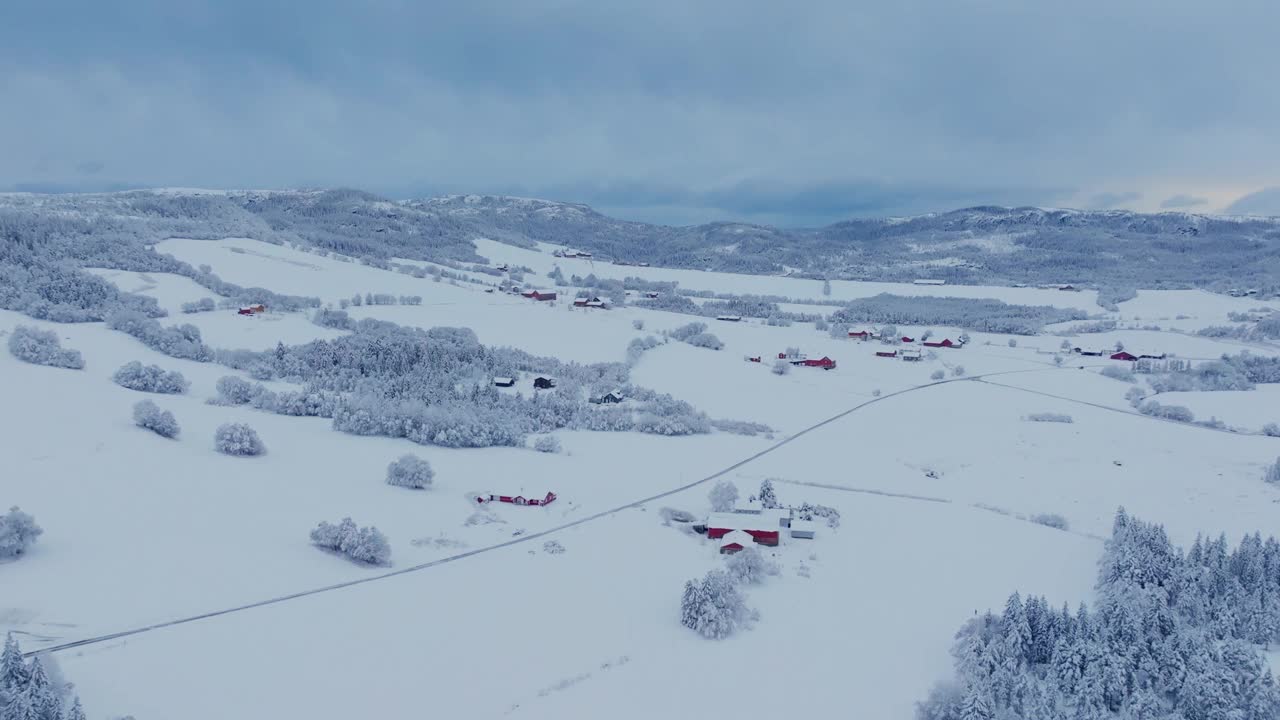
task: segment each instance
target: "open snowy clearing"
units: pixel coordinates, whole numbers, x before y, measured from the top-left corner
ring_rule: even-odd
[[[902,718],[952,666],[947,650],[959,624],[1018,590],[1046,594],[1055,605],[1090,599],[1097,559],[1117,505],[1166,526],[1173,541],[1186,546],[1200,532],[1238,536],[1280,526],[1280,489],[1261,482],[1262,469],[1280,454],[1280,441],[1157,420],[1135,413],[1123,397],[1132,385],[1097,374],[1117,361],[1068,355],[1056,366],[1062,336],[1016,337],[975,332],[963,349],[938,349],[917,364],[875,356],[887,346],[832,337],[804,322],[780,328],[750,320],[732,323],[630,307],[594,312],[433,281],[250,240],[169,240],[158,248],[240,285],[319,297],[327,304],[365,292],[423,296],[423,305],[354,306],[349,313],[418,327],[471,326],[481,342],[579,362],[622,362],[630,341],[700,321],[725,344],[719,352],[670,340],[644,352],[630,373],[633,382],[687,401],[712,417],[767,423],[773,436],[557,432],[565,452],[551,455],[521,448],[451,449],[335,432],[328,421],[205,404],[228,367],[168,358],[101,324],[57,325],[0,310],[0,342],[19,324],[50,329],[87,361],[80,371],[29,365],[0,352],[0,433],[8,449],[0,501],[31,512],[46,532],[26,556],[1,565],[0,631],[15,630],[29,651],[227,609],[460,556],[410,573],[70,649],[57,655],[94,715],[193,718],[398,715],[425,702],[440,716],[549,718],[783,714],[802,709],[817,716]],[[636,504],[725,471],[745,496],[773,477],[783,503],[820,502],[842,512],[840,529],[820,526],[816,540],[785,539],[776,552],[781,574],[746,592],[760,622],[722,642],[706,641],[679,625],[682,583],[722,564],[714,543],[661,522],[661,506],[706,514],[709,483]],[[262,349],[340,335],[295,312],[243,317],[228,309],[184,316],[175,307],[208,295],[184,277],[97,271],[123,289],[152,295],[172,313],[162,325],[191,322],[214,347]],[[311,547],[306,534],[318,522],[348,516],[386,532],[393,550],[390,569],[361,567]],[[1123,331],[1067,338],[1073,343],[1209,358],[1241,349],[1229,343],[1172,332]],[[818,282],[595,264],[617,276],[686,273],[683,287],[821,298]],[[1255,430],[1272,418],[1274,385],[1246,393],[1168,394],[1157,398]],[[116,386],[111,373],[131,359],[182,372],[193,385],[185,396],[155,396]],[[212,450],[213,429],[227,421],[250,423],[268,446],[263,458],[232,458]],[[437,472],[433,489],[416,491],[385,485],[386,465],[406,452],[428,459]],[[174,412],[183,431],[175,441],[133,427],[129,408],[144,398]],[[537,269],[589,273],[549,254],[482,242],[481,255]],[[973,295],[1033,304],[1093,301],[1092,294],[1010,288],[962,288]],[[956,294],[961,288],[833,282],[833,296]],[[548,508],[495,505],[476,516],[475,492],[545,493],[560,495]],[[768,682],[786,692],[740,693],[744,657],[775,656]],[[838,361],[834,370],[795,367],[782,376],[771,371],[778,354],[789,347]],[[1168,295],[1169,311],[1199,318],[1225,311],[1201,294]],[[1041,512],[1063,515],[1067,532],[1029,521]],[[1073,423],[1030,422],[1036,413],[1070,414]],[[932,326],[935,337],[959,337],[960,329]],[[530,377],[508,392],[532,393]],[[209,694],[211,682],[237,692]]]

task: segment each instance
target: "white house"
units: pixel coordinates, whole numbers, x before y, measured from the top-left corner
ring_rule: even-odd
[[[732,554],[738,552],[755,544],[755,538],[750,534],[742,530],[732,530],[721,537],[719,541],[719,552],[722,554]]]
[[[790,534],[792,538],[813,539],[816,533],[816,522],[809,520],[792,520],[790,526]]]

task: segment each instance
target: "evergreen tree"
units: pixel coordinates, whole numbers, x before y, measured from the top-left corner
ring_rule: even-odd
[[[770,479],[765,478],[760,486],[759,501],[763,508],[770,509],[781,507],[777,499],[773,484]]]
[[[11,632],[7,634],[2,654],[0,654],[0,690],[13,691],[25,688],[29,679],[29,671],[23,660],[19,644],[14,634]]]
[[[994,716],[993,703],[986,688],[971,684],[966,690],[960,705],[959,720],[992,720]]]
[[[71,707],[68,710],[65,720],[86,720],[86,717],[82,707],[81,702],[78,696],[76,696]]]

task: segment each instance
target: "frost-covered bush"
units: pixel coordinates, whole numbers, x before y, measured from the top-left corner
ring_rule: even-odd
[[[170,411],[163,410],[150,400],[144,400],[135,404],[133,408],[133,419],[136,426],[149,430],[165,438],[174,438],[179,434],[180,429],[175,417]]]
[[[659,514],[665,524],[669,525],[672,522],[685,523],[683,524],[692,523],[697,519],[693,513],[675,508],[667,507],[663,507],[659,509]]]
[[[955,377],[961,377],[965,376],[966,372],[964,366],[956,366],[952,368],[952,375]]]
[[[792,366],[787,360],[779,359],[774,362],[771,370],[774,374],[781,375],[787,375],[791,372]]]
[[[256,456],[264,454],[266,450],[264,445],[255,431],[248,424],[236,423],[230,423],[219,426],[215,433],[215,449],[224,454],[235,456]]]
[[[1278,460],[1267,468],[1264,474],[1264,481],[1271,484],[1280,486],[1280,459],[1276,459]]]
[[[310,534],[311,541],[319,547],[340,553],[355,561],[372,565],[385,565],[389,561],[391,550],[386,537],[374,526],[358,528],[350,517],[345,517],[336,525],[322,521]]]
[[[930,376],[931,380],[937,381],[945,378],[945,373],[943,370],[939,369],[932,372]]]
[[[648,336],[644,338],[635,338],[628,343],[627,353],[626,351],[628,364],[634,365],[643,355],[648,350],[658,346],[660,344],[658,340],[652,336]]]
[[[875,397],[879,397],[883,394],[881,390],[877,388],[872,391],[872,396]]]
[[[356,324],[346,311],[341,309],[337,310],[326,308],[321,308],[315,312],[312,319],[313,323],[322,327],[343,330],[353,330]]]
[[[714,334],[707,332],[702,332],[689,337],[683,341],[690,345],[715,350],[721,350],[725,345]]]
[[[753,620],[756,615],[746,607],[745,600],[735,581],[724,571],[712,570],[701,580],[691,580],[686,583],[681,602],[681,623],[708,639],[721,639],[727,637]]]
[[[212,311],[216,309],[216,305],[213,299],[205,297],[197,301],[183,303],[181,306],[181,312],[188,314],[192,314]]]
[[[1008,347],[1013,348],[1017,347],[1017,340],[1014,338],[1010,338],[1007,342]]]
[[[123,310],[112,313],[107,319],[107,325],[112,329],[131,335],[153,349],[172,357],[210,363],[214,357],[214,351],[202,342],[200,331],[196,326],[189,324],[167,327],[137,311]]]
[[[713,487],[709,493],[709,498],[712,510],[716,512],[724,512],[732,510],[739,497],[739,492],[735,484],[730,481],[718,481]]]
[[[711,424],[714,429],[734,434],[749,436],[755,436],[761,434],[768,434],[774,431],[772,428],[766,425],[750,421],[726,420],[712,420]]]
[[[1141,388],[1135,387],[1130,389],[1126,392],[1125,397],[1126,401],[1134,408],[1139,408],[1146,397],[1146,392]]]
[[[387,469],[386,482],[390,485],[418,489],[428,488],[432,485],[434,474],[429,462],[410,454],[406,454],[389,464]]]
[[[830,329],[830,325],[828,321],[824,318],[820,318],[814,322],[814,328],[818,331],[825,332]]]
[[[1026,416],[1026,420],[1034,422],[1069,423],[1073,423],[1073,419],[1070,415],[1058,413],[1045,412],[1043,413],[1033,413]]]
[[[1262,431],[1264,435],[1272,437],[1280,437],[1280,424],[1274,423],[1268,423],[1263,426]]]
[[[10,508],[8,513],[0,516],[0,559],[19,556],[27,550],[44,531],[36,524],[33,517],[15,506]]]
[[[769,316],[766,320],[766,325],[777,327],[790,327],[792,323],[791,319],[781,314],[775,314]]]
[[[826,520],[829,527],[834,528],[839,527],[841,517],[839,511],[832,507],[805,502],[795,509],[796,517],[802,520],[813,520],[820,517]]]
[[[1180,422],[1190,423],[1194,421],[1194,413],[1189,409],[1183,406],[1163,405],[1154,401],[1146,401],[1137,407],[1142,414],[1169,420]]]
[[[557,437],[550,435],[544,435],[536,438],[533,442],[532,448],[538,452],[555,454],[561,452],[561,444]]]
[[[167,371],[155,365],[144,366],[138,361],[132,361],[122,366],[114,373],[112,378],[115,383],[123,387],[134,390],[162,394],[180,394],[186,392],[189,386],[183,375],[176,371]]]
[[[678,341],[685,341],[689,338],[704,332],[708,329],[706,323],[700,322],[693,322],[682,326],[678,327],[667,332],[668,336]]]
[[[237,376],[223,376],[216,382],[217,398],[217,404],[228,405],[243,405],[252,402],[263,390],[262,386],[247,381]]]
[[[72,349],[63,349],[56,334],[52,332],[20,324],[12,331],[8,343],[9,350],[18,359],[33,364],[72,369],[83,369],[84,362],[80,352]]]
[[[1057,514],[1039,514],[1029,517],[1032,522],[1056,529],[1063,530],[1069,529],[1068,521],[1061,515]]]
[[[922,297],[883,294],[872,297],[854,300],[832,315],[832,321],[852,323],[887,323],[913,325],[942,325],[987,332],[1029,335],[1039,332],[1045,324],[1086,318],[1086,314],[1077,310],[1068,310],[1047,306],[1030,306],[1005,303],[999,300],[949,297]]]
[[[1102,368],[1100,374],[1106,377],[1128,383],[1135,383],[1136,379],[1135,374],[1130,368],[1112,365]]]
[[[633,329],[640,331],[644,331],[645,324],[642,319],[635,319],[632,323]]]
[[[749,547],[727,556],[725,560],[726,570],[733,579],[741,583],[750,584],[762,584],[766,577],[778,574],[779,570],[777,564],[769,560],[755,547]]]

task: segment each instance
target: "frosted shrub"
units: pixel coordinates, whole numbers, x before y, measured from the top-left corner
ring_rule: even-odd
[[[386,537],[375,527],[358,528],[350,517],[346,517],[336,525],[322,521],[310,534],[311,541],[319,547],[340,553],[355,561],[372,565],[385,565],[389,561],[391,550]]]
[[[879,397],[882,395],[882,391],[878,388],[872,391],[872,396],[875,397]]]
[[[174,438],[179,434],[180,428],[173,414],[160,408],[153,402],[149,400],[144,400],[135,404],[133,408],[133,419],[136,426],[149,430],[165,438]]]
[[[1016,338],[1010,338],[1007,342],[1008,347],[1013,348],[1017,347],[1018,344]]]
[[[1280,437],[1280,426],[1276,423],[1268,423],[1262,427],[1262,431],[1264,435],[1272,437]]]
[[[941,380],[945,378],[945,372],[940,369],[931,373],[930,378],[935,381]]]
[[[709,498],[712,510],[716,512],[725,512],[733,509],[734,505],[739,497],[739,492],[735,484],[730,481],[719,481],[713,487],[709,493]]]
[[[790,363],[782,359],[777,359],[772,367],[772,373],[779,375],[786,375],[790,373],[792,367]]]
[[[183,375],[176,371],[166,371],[156,365],[143,366],[140,361],[132,361],[122,366],[114,373],[112,378],[115,383],[126,388],[139,391],[163,394],[182,394],[190,387]]]
[[[712,570],[701,580],[686,581],[681,603],[681,624],[710,639],[721,639],[729,636],[738,629],[747,625],[754,617],[754,613],[747,608],[744,598],[735,581],[724,571]]]
[[[644,330],[645,325],[643,319],[635,319],[632,323],[633,329],[640,331]]]
[[[1065,414],[1044,412],[1046,413],[1036,413],[1030,414],[1025,418],[1029,421],[1034,422],[1073,423],[1073,418],[1069,415]]]
[[[815,330],[824,332],[830,330],[830,325],[827,320],[820,318],[814,322],[814,326]]]
[[[1134,372],[1129,368],[1117,366],[1108,366],[1103,368],[1099,373],[1103,376],[1124,382],[1131,383],[1136,383],[1136,378]]]
[[[172,357],[195,360],[201,362],[213,361],[214,351],[202,342],[200,331],[196,326],[189,324],[167,327],[139,312],[131,310],[123,310],[112,313],[107,319],[107,325],[112,329],[129,334],[153,349]]]
[[[386,482],[390,485],[418,489],[430,487],[435,473],[427,461],[410,454],[406,454],[389,464],[387,471]]]
[[[220,426],[215,433],[215,447],[218,452],[233,456],[256,456],[264,454],[266,450],[264,445],[254,430],[246,424],[238,423],[228,423]]]
[[[1060,530],[1067,530],[1069,527],[1067,520],[1061,515],[1057,514],[1038,514],[1029,518],[1032,522]]]
[[[559,441],[555,436],[549,435],[545,435],[536,438],[533,442],[533,449],[539,452],[552,454],[561,452],[561,445]]]
[[[181,312],[187,314],[191,314],[205,312],[209,312],[215,310],[215,303],[213,299],[209,298],[203,298],[198,301],[182,303]]]
[[[726,569],[732,578],[739,582],[747,584],[762,584],[767,576],[777,575],[779,571],[778,566],[765,558],[759,550],[754,547],[750,547],[725,557]]]
[[[751,421],[725,420],[711,420],[712,427],[723,432],[747,436],[755,436],[761,434],[768,434],[773,432],[772,428],[764,424]]]
[[[952,370],[952,375],[955,377],[961,377],[965,376],[966,372],[965,368],[962,366],[955,366]]]
[[[8,513],[0,516],[0,559],[15,557],[23,554],[35,541],[44,532],[35,522],[33,517],[15,506],[10,508]]]
[[[1271,484],[1280,486],[1280,458],[1278,458],[1276,462],[1269,466],[1264,473],[1264,481]]]
[[[690,345],[715,350],[721,350],[725,345],[714,334],[707,332],[701,332],[689,337],[683,341]]]
[[[1137,407],[1142,414],[1174,421],[1189,423],[1194,421],[1194,413],[1184,406],[1163,405],[1154,401],[1146,401]]]
[[[229,405],[241,405],[249,403],[261,392],[261,387],[236,376],[224,376],[216,382],[217,398],[218,404]]]
[[[9,351],[18,359],[33,364],[72,369],[83,369],[84,361],[79,351],[61,348],[59,339],[55,333],[28,326],[20,325],[13,330],[8,342]]]
[[[1142,403],[1145,398],[1146,394],[1141,388],[1135,387],[1129,389],[1126,393],[1125,398],[1131,406],[1138,408]]]

